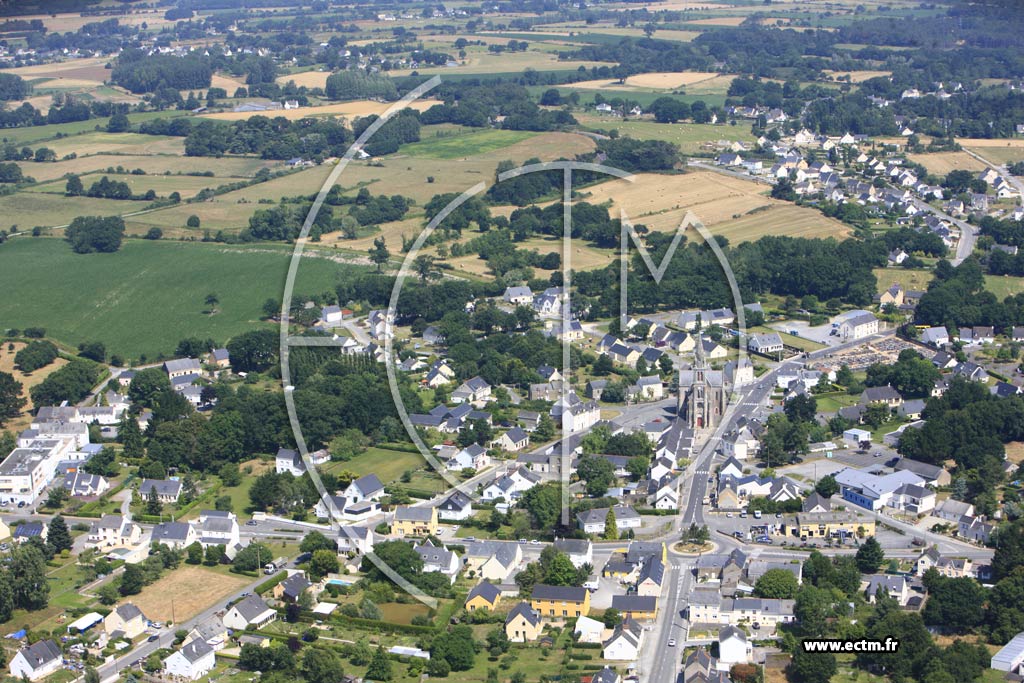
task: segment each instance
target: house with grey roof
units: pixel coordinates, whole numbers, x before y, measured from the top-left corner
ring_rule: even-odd
[[[19,679],[26,678],[33,681],[42,679],[60,669],[63,661],[61,648],[52,640],[47,639],[38,641],[19,650],[11,660],[9,667],[11,676]]]
[[[195,681],[209,673],[215,667],[215,652],[213,647],[203,640],[197,639],[186,644],[178,651],[173,653],[164,660],[164,671],[166,675],[178,677],[182,679]]]
[[[63,487],[69,492],[72,497],[94,497],[99,496],[110,488],[109,482],[103,477],[99,475],[87,473],[83,471],[76,471],[66,473],[63,483]]]
[[[172,548],[181,549],[193,544],[198,540],[194,527],[188,523],[182,522],[165,522],[154,527],[151,534],[151,542],[163,544]]]
[[[349,501],[354,503],[366,500],[378,500],[385,492],[385,488],[383,484],[375,473],[370,473],[352,481],[344,491],[344,495]]]
[[[162,367],[168,378],[172,380],[189,375],[200,375],[202,372],[202,367],[199,360],[192,358],[185,358],[166,361]]]
[[[144,479],[139,487],[139,494],[142,498],[148,500],[155,492],[157,499],[163,504],[176,503],[180,496],[182,488],[182,482],[178,480],[166,480]]]
[[[237,631],[249,629],[259,629],[276,620],[277,612],[268,606],[264,600],[257,595],[251,594],[234,604],[225,614],[223,618],[224,625]]]
[[[587,534],[605,534],[605,525],[608,514],[610,508],[595,508],[577,513],[577,526]],[[635,529],[641,527],[641,516],[631,507],[627,505],[619,505],[612,508],[617,528],[619,532],[625,529]]]
[[[422,561],[423,565],[422,571],[426,573],[439,573],[448,578],[450,583],[454,583],[461,566],[460,557],[454,552],[449,550],[442,546],[435,546],[429,539],[413,547]]]

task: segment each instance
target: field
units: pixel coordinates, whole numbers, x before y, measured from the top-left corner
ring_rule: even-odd
[[[21,383],[23,387],[21,395],[28,400],[23,409],[21,417],[7,421],[6,428],[15,430],[28,426],[34,407],[29,396],[29,390],[34,386],[40,383],[47,377],[61,367],[67,364],[67,360],[59,358],[52,363],[31,373],[26,374],[14,367],[14,358],[17,353],[26,344],[19,342],[0,345],[0,372],[10,373],[16,381]]]
[[[189,157],[109,154],[97,154],[92,156],[53,162],[38,163],[30,161],[17,162],[24,173],[40,182],[62,178],[68,173],[83,174],[119,166],[129,170],[142,169],[150,177],[168,172],[172,175],[198,171],[196,159]],[[241,157],[225,157],[221,158],[203,158],[201,171],[211,171],[219,178],[229,178],[251,177],[262,168],[283,168],[283,162]],[[207,177],[204,181],[210,185],[219,184]]]
[[[541,51],[529,50],[525,52],[505,53],[498,55],[478,50],[468,51],[467,59],[458,66],[449,67],[443,66],[423,67],[415,70],[422,75],[434,75],[491,74],[501,72],[521,72],[526,69],[545,70],[575,70],[582,66],[587,68],[611,65],[609,63],[571,60],[559,60],[556,55]],[[404,76],[412,73],[411,69],[398,69],[388,72],[393,76]]]
[[[576,116],[581,124],[592,128],[605,130],[616,129],[621,135],[638,139],[662,140],[678,145],[683,153],[694,153],[706,149],[706,145],[721,139],[731,142],[748,142],[753,143],[755,139],[747,127],[689,123],[663,124],[648,120],[624,120],[616,117],[586,114]]]
[[[184,137],[156,136],[128,132],[120,133],[94,132],[47,142],[46,146],[53,150],[59,158],[74,152],[78,157],[102,153],[137,154],[149,155],[168,154],[180,156],[184,154]]]
[[[755,211],[739,218],[720,223],[712,227],[712,233],[728,238],[731,243],[755,240],[765,235],[811,238],[829,238],[844,239],[850,235],[853,230],[847,225],[834,219],[823,216],[820,212],[812,208],[780,203],[762,211]]]
[[[185,199],[192,197],[204,189],[218,184],[241,180],[241,178],[232,178],[216,181],[208,177],[177,175],[147,175],[116,174],[108,176],[110,180],[127,183],[134,195],[143,194],[152,188],[159,197],[165,197],[176,191]],[[66,182],[63,178],[46,183],[41,183],[29,189],[29,192],[64,195]],[[82,181],[87,189],[106,174],[101,173],[82,176]]]
[[[46,328],[50,336],[72,345],[89,340],[104,341],[109,352],[136,359],[143,354],[171,353],[179,340],[188,336],[210,337],[220,342],[259,325],[261,306],[267,298],[280,299],[291,249],[266,245],[257,248],[165,241],[127,241],[117,254],[75,255],[64,242],[53,239],[15,238],[0,246],[0,286],[6,295],[0,299],[0,318],[6,326],[21,328],[37,325]],[[339,275],[355,267],[309,256],[299,270],[297,292],[316,292],[332,289]],[[204,297],[214,291],[220,299],[218,314],[205,315]],[[45,291],[45,302],[38,296]]]
[[[141,593],[133,597],[132,601],[149,619],[159,621],[171,621],[172,617],[179,623],[184,622],[217,603],[238,589],[250,582],[249,578],[221,573],[199,566],[184,565],[165,575],[152,584],[145,587]]]
[[[957,141],[965,148],[978,154],[990,162],[1000,164],[1006,164],[1024,161],[1024,140],[1019,139],[1009,140],[961,139]]]
[[[464,158],[489,153],[532,138],[535,134],[530,132],[483,129],[468,130],[460,134],[439,134],[433,137],[421,134],[421,141],[404,146],[401,151],[409,156],[439,159],[449,159]]]
[[[933,278],[933,273],[929,270],[908,270],[900,268],[880,268],[872,270],[878,282],[878,292],[880,293],[886,290],[894,283],[899,283],[906,289],[924,291]]]
[[[985,288],[989,291],[993,292],[1000,300],[1006,297],[1024,293],[1024,277],[1001,276],[985,275]]]
[[[891,72],[885,71],[871,71],[867,70],[855,71],[831,71],[825,70],[825,74],[837,81],[848,76],[850,78],[850,82],[856,84],[877,77],[889,76]]]
[[[945,152],[926,154],[911,154],[907,156],[909,160],[922,165],[931,173],[943,176],[954,170],[980,171],[986,169],[986,165],[964,151],[958,152]]]
[[[633,183],[622,180],[615,180],[600,184],[582,193],[590,203],[613,202],[615,212],[622,208],[634,224],[641,223],[654,230],[675,231],[686,212],[691,211],[706,225],[713,225],[742,216],[753,209],[775,203],[767,195],[767,188],[756,183],[711,172],[699,172],[675,175],[637,174]]]
[[[78,197],[72,201],[60,195],[47,194],[34,192],[21,192],[0,197],[0,213],[4,225],[16,225],[23,230],[37,226],[52,227],[66,226],[76,217],[84,215],[121,215],[143,209],[150,202],[126,200],[118,200]]]
[[[282,109],[257,112],[224,112],[201,114],[203,118],[227,121],[245,120],[254,116],[264,116],[270,118],[282,117],[291,120],[298,120],[303,118],[321,116],[361,117],[373,114],[382,115],[393,103],[378,102],[367,100],[354,100],[347,102],[320,106],[304,107],[287,110]],[[438,100],[416,100],[408,106],[421,112],[438,103]]]
[[[275,79],[277,83],[284,85],[293,80],[298,87],[318,88],[324,88],[326,83],[327,78],[333,72],[327,71],[307,71],[279,76]]]
[[[349,471],[359,476],[374,473],[386,484],[397,481],[406,470],[416,470],[425,466],[429,466],[421,454],[390,450],[384,448],[372,447],[363,453],[347,461],[330,463],[324,470],[335,472]]]

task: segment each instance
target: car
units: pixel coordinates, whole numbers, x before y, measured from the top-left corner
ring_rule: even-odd
[[[670,638],[667,643],[668,647],[675,647],[677,643],[676,639],[672,638]]]
[[[476,541],[476,540],[475,536],[468,536],[463,540],[468,541]]]
[[[158,634],[153,634],[147,638],[147,642],[154,642],[160,639]]]
[[[522,544],[526,544],[528,541],[528,539],[524,538],[520,538],[519,540],[518,538],[518,543]]]
[[[747,516],[748,516],[746,512],[741,512],[740,514],[740,518],[747,518]]]
[[[530,541],[530,544],[536,546],[541,545],[541,541],[535,539]]]
[[[258,522],[253,519],[251,519],[246,522],[246,526],[257,526]]]
[[[775,516],[777,519],[781,519],[782,518],[782,514],[780,513],[776,513]]]
[[[26,504],[25,501],[20,501],[18,504],[18,508],[24,508]]]
[[[248,597],[251,593],[247,591],[241,593],[240,596],[242,598]]]
[[[752,624],[752,628],[755,630],[759,630],[760,628],[760,624],[756,622]]]
[[[732,512],[728,512],[727,514],[727,518],[733,518],[733,516],[734,516]]]
[[[165,625],[161,622],[152,622],[151,625],[154,628],[161,629]]]

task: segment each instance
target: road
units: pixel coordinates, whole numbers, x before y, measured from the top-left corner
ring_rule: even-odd
[[[960,230],[961,236],[957,246],[955,256],[950,262],[954,265],[959,265],[973,253],[978,237],[979,229],[967,222],[953,217],[928,203],[916,197],[912,201],[918,209],[931,213],[941,219],[955,226]]]
[[[1024,197],[1024,183],[1017,177],[1010,173],[1006,165],[996,164],[974,151],[967,149],[962,149],[968,155],[998,171],[1007,181],[1010,184],[1014,186],[1021,197]]]

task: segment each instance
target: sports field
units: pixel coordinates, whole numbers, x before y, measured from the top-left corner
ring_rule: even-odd
[[[19,237],[0,245],[0,318],[5,326],[20,328],[38,326],[46,328],[48,335],[70,345],[93,340],[105,342],[108,351],[136,360],[141,354],[171,353],[179,340],[187,336],[209,337],[221,343],[236,334],[263,325],[260,321],[262,303],[269,298],[281,299],[291,249],[284,246],[263,245],[252,247],[182,242],[127,240],[119,253],[77,255],[62,240]],[[341,274],[359,267],[311,257],[303,260],[296,287],[297,292],[319,292],[332,289]],[[204,298],[213,291],[221,299],[216,315],[206,315]]]

